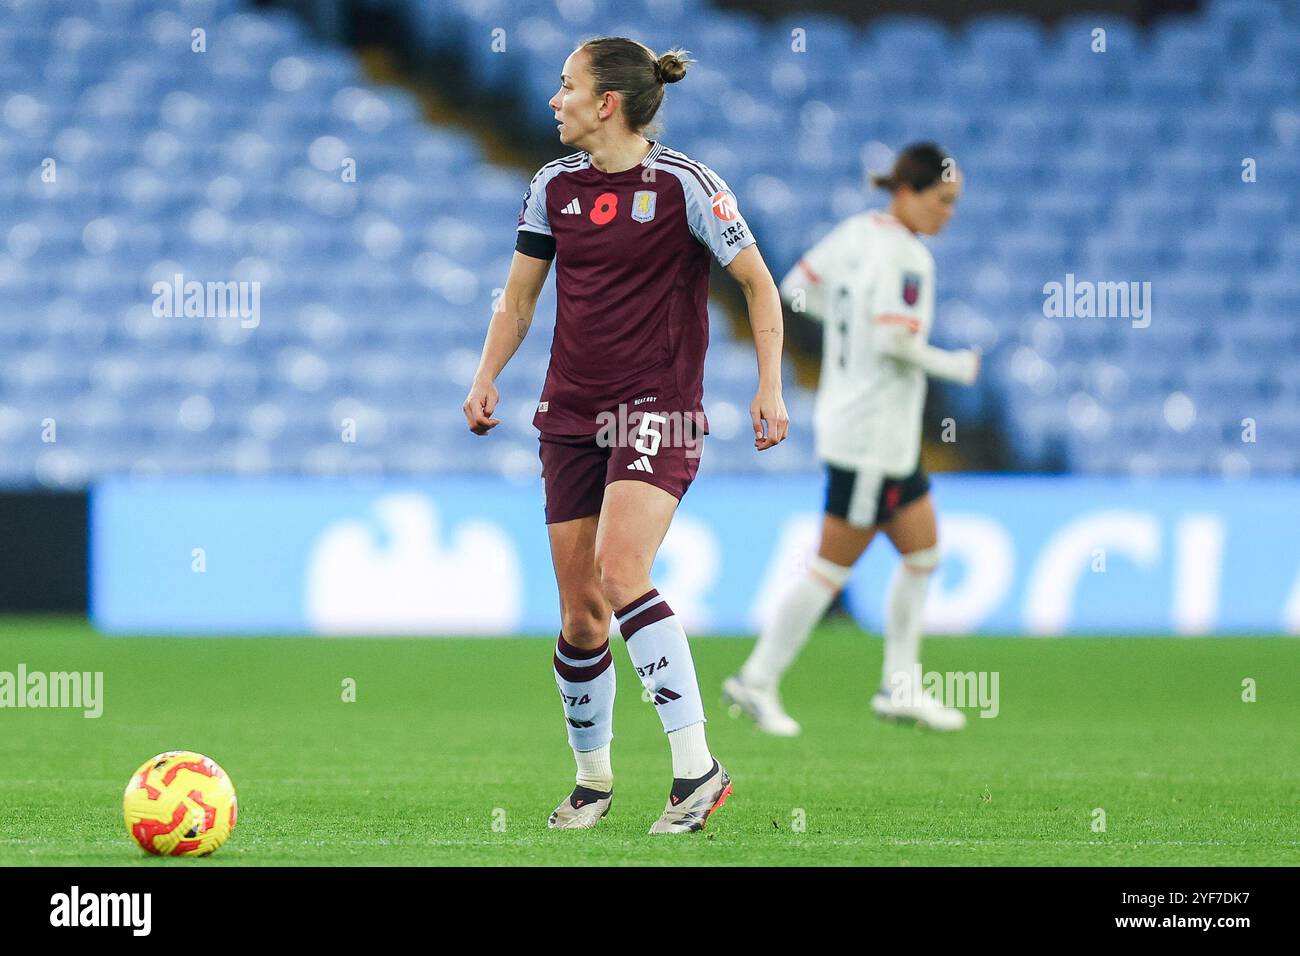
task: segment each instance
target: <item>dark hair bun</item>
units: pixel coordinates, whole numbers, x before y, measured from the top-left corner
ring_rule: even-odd
[[[665,84],[678,82],[686,75],[687,63],[693,62],[684,56],[684,51],[674,49],[667,52],[658,58],[655,65],[655,76],[658,81]]]
[[[598,96],[608,91],[618,91],[622,97],[620,109],[629,130],[638,133],[648,128],[654,119],[666,95],[665,84],[679,82],[684,76],[690,59],[685,50],[674,48],[658,55],[648,46],[626,37],[598,37],[583,42],[579,48],[589,56],[587,65],[593,79],[593,89]]]
[[[946,171],[955,164],[946,149],[933,142],[911,143],[899,153],[891,171],[886,174],[876,173],[871,176],[871,185],[893,193],[905,185],[918,192],[924,191],[944,179]]]

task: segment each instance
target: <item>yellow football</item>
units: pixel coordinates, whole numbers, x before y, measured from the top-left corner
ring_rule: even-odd
[[[235,825],[237,816],[237,799],[231,780],[214,760],[195,752],[172,751],[157,755],[146,762],[133,774],[125,790],[123,805],[127,830],[138,845],[151,854],[194,857],[208,855],[224,845]]]

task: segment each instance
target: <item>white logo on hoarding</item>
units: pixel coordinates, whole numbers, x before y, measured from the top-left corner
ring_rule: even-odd
[[[931,584],[923,617],[925,629],[930,632],[955,634],[975,632],[992,615],[1012,588],[1015,576],[1015,543],[1001,522],[983,515],[960,513],[946,516],[939,520],[939,540],[943,555],[938,579]],[[945,566],[960,565],[964,572],[955,583],[941,571]]]
[[[1061,526],[1043,545],[1024,591],[1023,621],[1026,633],[1048,635],[1059,634],[1069,629],[1074,613],[1074,597],[1095,548],[1122,555],[1142,570],[1155,570],[1160,559],[1160,528],[1158,520],[1147,512],[1117,509],[1089,512],[1078,516]]]
[[[372,504],[373,520],[349,519],[327,526],[313,546],[306,571],[306,618],[317,632],[359,634],[514,633],[521,625],[524,582],[517,553],[509,535],[493,522],[481,520],[462,521],[444,546],[435,502],[423,494],[405,493],[382,496]]]

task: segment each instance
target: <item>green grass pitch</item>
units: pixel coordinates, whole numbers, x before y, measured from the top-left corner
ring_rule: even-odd
[[[0,618],[0,671],[103,671],[105,704],[99,720],[66,710],[0,710],[0,865],[152,865],[156,866],[465,864],[816,865],[1295,865],[1300,862],[1300,643],[1290,639],[932,639],[922,648],[926,670],[998,671],[1001,713],[949,736],[874,721],[866,706],[880,667],[881,641],[838,619],[822,625],[787,680],[784,698],[805,732],[795,741],[768,738],[722,711],[719,684],[745,658],[752,641],[719,637],[691,641],[708,710],[710,744],[734,777],[735,793],[702,834],[654,839],[645,833],[666,800],[670,773],[667,743],[621,646],[614,650],[619,681],[613,752],[616,780],[612,812],[595,831],[548,832],[546,815],[571,787],[573,770],[550,666],[549,639],[176,639],[100,637],[77,618]],[[221,762],[237,786],[242,811],[232,839],[212,858],[194,861],[150,859],[130,842],[121,819],[121,790],[138,763],[166,749],[195,749]],[[1257,701],[1242,702],[1244,678],[1256,680]],[[356,680],[356,702],[342,701],[344,679]],[[1105,813],[1105,832],[1093,829],[1098,807]]]

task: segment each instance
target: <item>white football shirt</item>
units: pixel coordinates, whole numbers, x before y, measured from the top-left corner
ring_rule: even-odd
[[[891,214],[869,211],[844,220],[806,253],[780,284],[782,296],[797,312],[801,297],[808,313],[824,324],[823,359],[814,413],[815,444],[819,459],[843,468],[878,470],[888,477],[901,478],[913,473],[919,462],[922,416],[927,387],[926,373],[920,365],[887,355],[892,337],[905,336],[926,344],[933,320],[935,264],[931,252]]]

